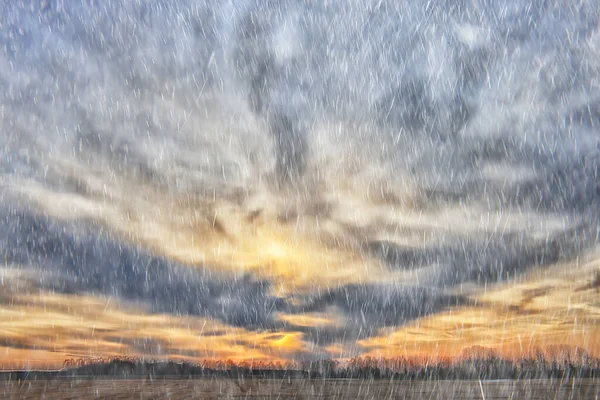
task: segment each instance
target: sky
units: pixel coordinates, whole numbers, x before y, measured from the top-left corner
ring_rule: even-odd
[[[363,356],[392,357],[406,355],[457,357],[468,346],[483,345],[511,358],[534,353],[536,349],[565,344],[600,356],[600,269],[598,258],[600,80],[600,8],[597,1],[539,0],[368,1],[166,1],[119,0],[5,1],[0,1],[0,255],[0,369],[58,367],[67,359],[123,355],[197,362],[206,359],[282,361]]]

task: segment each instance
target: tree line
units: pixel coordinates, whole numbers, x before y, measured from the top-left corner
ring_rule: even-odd
[[[441,379],[533,379],[556,378],[600,378],[600,359],[592,356],[581,348],[566,346],[550,346],[544,349],[537,349],[524,356],[514,359],[503,358],[492,349],[480,346],[466,348],[457,358],[441,357],[434,359],[427,357],[356,357],[345,360],[326,359],[297,361],[241,361],[209,359],[197,364],[182,362],[149,360],[132,357],[73,359],[66,360],[61,374],[76,375],[203,377],[211,376],[218,377],[311,378],[399,379],[432,380]]]

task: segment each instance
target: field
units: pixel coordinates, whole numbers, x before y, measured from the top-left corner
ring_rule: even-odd
[[[313,398],[326,399],[347,399],[351,398],[370,399],[571,399],[600,399],[600,382],[589,380],[570,380],[566,381],[550,380],[488,381],[428,381],[346,380],[300,380],[252,379],[243,381],[239,380],[218,378],[189,380],[185,379],[150,380],[61,379],[30,381],[9,381],[0,383],[0,399],[73,399],[77,398],[124,399],[305,399]]]

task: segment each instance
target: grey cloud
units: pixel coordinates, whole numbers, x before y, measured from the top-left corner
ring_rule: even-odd
[[[3,208],[0,224],[0,249],[7,262],[23,266],[38,273],[36,284],[41,289],[66,293],[94,293],[145,304],[154,312],[166,312],[178,315],[193,315],[217,318],[232,325],[246,327],[252,329],[267,328],[275,326],[275,312],[287,308],[284,300],[269,295],[270,286],[268,282],[256,280],[249,276],[237,278],[212,274],[203,266],[182,265],[130,244],[113,236],[97,225],[86,223],[65,223],[25,210],[7,210]]]
[[[445,294],[442,290],[417,286],[357,284],[352,284],[328,290],[324,293],[311,295],[304,300],[304,304],[290,309],[293,313],[322,312],[332,305],[339,312],[339,316],[344,322],[344,328],[306,328],[305,330],[312,339],[324,343],[334,339],[356,340],[377,334],[380,328],[388,326],[397,326],[402,325],[411,320],[441,311],[448,308],[469,304],[469,300],[460,296]]]
[[[571,224],[570,228],[549,235],[543,239],[533,239],[521,232],[507,232],[490,236],[484,235],[467,238],[445,238],[446,243],[419,248],[402,246],[390,241],[371,241],[366,250],[385,262],[391,270],[409,270],[421,271],[420,278],[422,285],[430,285],[438,288],[451,287],[462,282],[475,282],[479,284],[492,284],[508,281],[531,269],[546,267],[561,261],[567,261],[593,247],[598,241],[598,219],[592,214],[589,219],[582,217],[580,222]]]
[[[321,345],[338,340],[355,340],[377,334],[380,327],[400,325],[410,320],[461,304],[466,304],[467,300],[459,297],[446,295],[439,290],[408,286],[404,287],[381,285],[348,285],[303,298],[301,306],[293,306],[284,299],[270,295],[270,282],[256,280],[250,274],[238,279],[213,273],[203,266],[182,265],[116,238],[101,228],[87,222],[65,223],[24,210],[4,211],[0,223],[0,248],[8,264],[23,265],[26,271],[33,272],[32,282],[38,289],[75,294],[87,293],[113,296],[117,300],[129,301],[147,306],[151,312],[216,318],[228,324],[252,330],[275,330],[285,328],[306,333],[308,340]],[[335,306],[342,317],[343,325],[336,328],[309,328],[284,323],[275,318],[278,312],[291,313],[324,312],[329,306]]]

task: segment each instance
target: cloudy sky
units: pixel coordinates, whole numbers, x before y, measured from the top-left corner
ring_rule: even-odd
[[[552,344],[576,345],[600,356],[600,269],[598,260],[600,81],[600,6],[595,0],[329,1],[121,0],[1,1],[0,6],[0,233],[0,368],[61,365],[65,358],[124,355],[197,361],[207,358],[294,360],[362,355],[458,355],[466,345],[486,345],[513,357]]]

